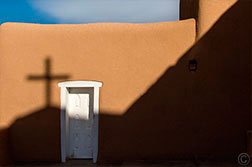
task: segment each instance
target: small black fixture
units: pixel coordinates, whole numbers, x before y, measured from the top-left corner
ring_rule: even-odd
[[[194,58],[193,60],[190,60],[189,63],[189,71],[196,71],[197,69],[197,62]]]

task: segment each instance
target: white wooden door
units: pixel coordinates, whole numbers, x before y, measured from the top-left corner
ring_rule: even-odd
[[[91,111],[92,107],[90,107],[90,95],[89,93],[77,88],[71,90],[68,101],[69,107],[69,152],[70,158],[78,159],[87,158],[92,158],[92,130],[93,116],[93,112]]]

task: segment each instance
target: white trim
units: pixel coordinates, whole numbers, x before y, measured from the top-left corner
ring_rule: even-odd
[[[65,125],[66,119],[66,94],[67,92],[65,87],[63,88],[61,88],[61,115],[60,113],[61,117],[60,121],[61,125],[61,160],[62,162],[66,162],[66,135],[67,135],[66,132],[66,123]]]
[[[99,126],[99,100],[95,100],[95,99],[99,99],[99,87],[94,87],[94,117],[93,132],[94,132],[93,135],[93,162],[96,162],[97,161],[98,153],[98,136],[99,128],[98,130]]]
[[[68,81],[66,82],[62,82],[58,83],[58,86],[61,87],[100,87],[102,86],[102,82],[92,81]]]
[[[68,154],[68,128],[67,130],[68,124],[68,112],[66,106],[67,108],[67,101],[68,93],[69,93],[67,88],[76,87],[84,87],[82,88],[88,87],[92,87],[94,88],[93,105],[94,118],[93,129],[93,162],[95,163],[97,162],[98,150],[98,139],[99,125],[98,127],[99,119],[99,89],[102,85],[102,83],[101,82],[93,81],[70,81],[66,82],[62,82],[58,83],[58,85],[61,89],[61,162],[66,162],[66,157],[70,156],[66,154]]]

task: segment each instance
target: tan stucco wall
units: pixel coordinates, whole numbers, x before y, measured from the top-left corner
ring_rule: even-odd
[[[0,93],[0,126],[10,127],[12,158],[21,161],[54,161],[59,159],[59,137],[57,137],[59,130],[57,114],[59,114],[60,92],[57,83],[61,80],[56,80],[51,83],[52,90],[51,95],[51,107],[45,107],[45,83],[42,81],[36,81],[28,80],[30,75],[41,75],[45,73],[44,64],[47,57],[51,58],[51,71],[53,75],[60,74],[65,74],[69,76],[68,80],[97,80],[103,82],[100,99],[100,114],[106,116],[115,116],[119,117],[126,113],[129,107],[140,98],[152,84],[154,84],[165,71],[176,63],[181,57],[193,44],[195,40],[195,23],[193,19],[184,21],[147,24],[109,24],[67,25],[46,25],[24,24],[8,23],[1,25],[0,32],[0,69],[1,73],[0,82],[2,89]],[[99,147],[101,151],[105,151],[110,156],[109,152],[104,145],[109,145],[107,138],[109,134],[104,133],[105,120],[101,115],[100,120],[100,134]],[[167,150],[160,148],[163,155]],[[127,138],[120,139],[127,141]],[[119,126],[114,123],[114,127]],[[126,153],[131,155],[131,151]],[[99,160],[103,160],[102,155]]]

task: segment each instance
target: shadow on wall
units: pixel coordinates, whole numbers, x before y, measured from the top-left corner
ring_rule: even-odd
[[[47,57],[45,61],[45,74],[41,76],[39,75],[31,75],[27,77],[27,80],[36,81],[45,80],[45,98],[46,106],[50,106],[51,98],[51,85],[50,87],[52,80],[64,80],[70,77],[67,75],[54,75],[56,76],[51,75],[51,61],[49,57]]]
[[[232,160],[236,162],[238,154],[247,151],[246,144],[246,132],[251,129],[251,82],[250,78],[251,56],[251,1],[245,0],[237,3],[224,14],[204,37],[200,40],[177,62],[176,66],[169,68],[161,78],[140,98],[131,106],[123,116],[100,115],[100,136],[106,136],[106,138],[99,137],[99,161],[117,161],[130,159],[155,160],[180,159],[190,159],[194,158],[207,159]],[[195,59],[198,63],[198,68],[195,73],[188,70],[188,63],[190,59]]]
[[[1,140],[0,147],[0,165],[7,165],[13,162],[19,162],[17,163],[28,162],[60,162],[60,109],[56,107],[46,106],[46,107],[32,112],[33,114],[17,119],[9,128],[5,129],[0,129],[0,136]]]
[[[19,162],[60,162],[60,108],[49,106],[44,108],[34,112],[34,113],[26,117],[22,118],[16,120],[9,129],[9,136],[11,156],[12,160]]]
[[[251,113],[250,109],[251,99],[250,63],[251,65],[251,14],[250,1],[240,1],[231,8],[223,15],[206,35],[200,40],[177,62],[176,66],[169,68],[161,78],[121,116],[104,115],[100,115],[99,132],[99,154],[98,158],[99,162],[134,160],[159,160],[203,158],[212,159],[230,159],[236,161],[237,155],[242,152],[246,152],[246,131],[251,129]],[[14,122],[9,129],[9,144],[11,152],[11,158],[16,161],[60,161],[60,119],[60,109],[49,105],[25,117],[19,119]],[[188,61],[195,58],[198,63],[198,69],[193,73],[188,70]]]
[[[9,128],[2,131],[0,133],[5,133],[4,135],[7,140],[2,146],[4,150],[8,151],[8,155],[3,155],[7,161],[6,163],[11,161],[16,162],[60,162],[60,108],[55,107],[50,104],[51,94],[51,89],[50,85],[52,80],[64,80],[70,77],[67,75],[51,75],[51,61],[49,56],[45,60],[45,74],[41,76],[35,75],[31,75],[27,77],[27,80],[33,80],[37,81],[44,80],[45,82],[45,107],[38,110],[29,112],[33,114],[17,119]]]
[[[9,163],[11,162],[9,148],[8,132],[8,128],[4,129],[5,128],[1,128],[0,131],[0,140],[1,138],[0,147],[0,165],[10,164]]]
[[[180,19],[182,20],[184,19],[195,18],[197,22],[198,19],[198,15],[199,5],[199,0],[180,0]]]

